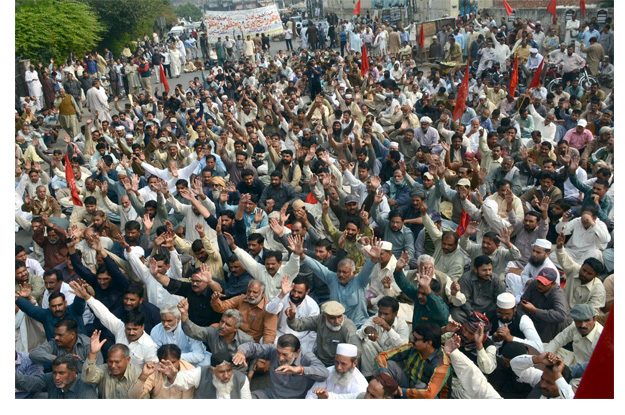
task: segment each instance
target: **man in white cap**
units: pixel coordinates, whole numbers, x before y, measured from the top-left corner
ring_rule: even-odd
[[[356,327],[352,321],[344,315],[345,309],[341,303],[334,301],[328,301],[321,306],[321,315],[314,316],[303,318],[296,318],[296,313],[293,306],[287,309],[285,312],[288,318],[287,323],[288,327],[295,331],[315,331],[317,334],[317,346],[315,354],[327,368],[335,361],[336,349],[339,343],[347,343],[360,345],[360,340],[356,333]]]
[[[366,392],[368,383],[363,375],[356,366],[358,365],[358,349],[355,345],[346,343],[340,343],[337,347],[334,365],[328,368],[329,376],[325,381],[316,381],[306,395],[306,399],[324,399],[328,397],[328,393],[332,393],[340,395]]]
[[[517,305],[515,296],[507,291],[498,295],[496,300],[497,312],[497,319],[492,322],[492,339],[499,350],[503,346],[510,342],[518,342],[532,347],[539,353],[543,353],[543,344],[541,339],[537,332],[533,322],[528,316],[517,313]]]
[[[393,253],[393,243],[382,240],[380,256],[372,271],[372,275],[367,286],[366,294],[368,310],[369,314],[377,312],[377,303],[385,296],[396,297],[402,292],[395,282],[392,277],[397,260]]]
[[[508,287],[515,296],[518,303],[530,281],[535,279],[536,277],[543,268],[548,268],[555,271],[556,267],[549,258],[552,247],[551,242],[545,239],[537,239],[532,248],[528,263],[523,270],[520,275],[510,272],[506,276],[506,283]],[[560,283],[559,273],[557,276],[557,283]]]
[[[414,139],[418,140],[421,146],[425,146],[430,148],[434,154],[440,154],[443,149],[439,143],[440,137],[438,131],[434,128],[430,128],[432,123],[432,119],[427,116],[422,116],[420,121],[421,128],[416,128],[414,131]]]

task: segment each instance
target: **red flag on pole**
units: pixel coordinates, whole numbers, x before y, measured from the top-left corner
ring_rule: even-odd
[[[514,64],[513,71],[510,78],[509,93],[510,95],[514,97],[515,92],[518,82],[518,56],[519,55],[515,54],[515,59]]]
[[[575,395],[575,399],[614,399],[614,381],[615,377],[614,368],[614,307],[612,307],[603,330],[591,356],[590,360]]]
[[[358,0],[358,1],[354,9],[353,15],[359,15],[361,12],[361,0]]]
[[[82,202],[78,195],[75,178],[72,167],[67,154],[65,154],[65,171],[66,181],[71,191],[73,205],[78,206],[83,206]]]
[[[541,74],[543,69],[544,57],[543,58],[532,79],[528,87],[528,89],[539,87],[541,83]]]
[[[160,63],[160,80],[164,87],[164,91],[167,93],[169,93],[169,88],[162,63]]]
[[[553,18],[556,19],[556,0],[551,0],[546,10],[553,15]]]
[[[458,235],[458,236],[462,236],[465,232],[467,227],[468,227],[470,220],[470,216],[463,209],[459,225],[456,231]]]
[[[367,52],[365,44],[363,44],[361,54],[362,54],[361,65],[361,74],[364,78],[364,75],[368,72],[369,68],[369,62],[367,54]]]
[[[468,57],[467,62],[466,70],[461,84],[458,88],[456,99],[455,107],[453,113],[453,120],[455,121],[460,119],[464,111],[465,107],[468,90],[469,74],[470,64],[470,60]]]
[[[509,17],[513,12],[513,9],[506,0],[503,1],[503,2],[505,9],[506,12]]]
[[[424,34],[423,23],[420,28],[420,30],[418,42],[422,50],[424,48],[425,40]]]
[[[580,8],[582,13],[586,18],[586,7],[585,0],[580,0]]]

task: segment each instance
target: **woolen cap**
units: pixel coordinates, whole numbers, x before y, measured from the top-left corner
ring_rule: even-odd
[[[596,316],[595,309],[591,305],[587,304],[579,304],[571,309],[570,314],[571,318],[576,321],[585,321],[590,319]]]
[[[341,316],[344,314],[345,310],[344,306],[339,303],[340,302],[334,301],[328,301],[321,306],[321,312],[324,314],[334,316]]]

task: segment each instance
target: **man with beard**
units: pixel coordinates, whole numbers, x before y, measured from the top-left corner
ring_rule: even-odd
[[[569,382],[571,381],[571,372],[562,359],[548,352],[532,356],[533,355],[526,354],[513,358],[510,362],[511,367],[520,382],[526,383],[534,388],[527,397],[529,399],[573,399],[575,394]],[[537,364],[544,365],[544,369],[542,370],[533,367]]]
[[[99,331],[95,330],[91,337],[90,352],[83,368],[81,377],[83,381],[88,384],[96,384],[99,391],[99,394],[102,399],[128,399],[128,391],[141,374],[141,368],[134,365],[130,362],[130,351],[127,345],[121,344],[116,344],[110,347],[108,355],[107,363],[103,365],[96,365],[96,357],[102,346],[107,340],[99,341]]]
[[[162,362],[157,370],[166,378],[163,387],[185,391],[194,388],[193,399],[252,399],[248,378],[240,372],[233,370],[232,356],[226,351],[219,351],[211,356],[210,365],[181,372],[173,365],[169,361]]]
[[[418,286],[416,287],[406,277],[403,271],[407,264],[410,258],[407,252],[403,251],[401,258],[397,260],[393,276],[397,284],[404,294],[414,301],[414,307],[412,323],[413,327],[423,322],[433,322],[443,327],[447,324],[449,317],[449,309],[440,296],[436,294],[440,289],[440,283],[434,278],[435,272],[433,263],[425,261],[419,264],[419,268],[424,267],[417,275],[418,279]]]
[[[251,169],[254,179],[258,179],[258,175],[256,170],[252,164],[248,162],[248,154],[242,150],[235,153],[235,162],[231,161],[227,154],[224,146],[219,142],[217,145],[218,152],[226,168],[232,182],[238,184],[242,179],[242,174],[245,169]]]
[[[596,311],[590,304],[579,304],[572,308],[570,312],[573,323],[567,327],[554,338],[545,347],[545,351],[553,353],[560,357],[570,366],[576,364],[583,364],[589,362],[604,327],[597,322]],[[564,347],[572,343],[572,352]]]
[[[409,330],[405,321],[397,316],[399,309],[399,303],[394,297],[384,296],[378,303],[378,312],[377,316],[372,317],[364,323],[357,333],[362,342],[362,350],[361,367],[364,376],[370,377],[376,374],[375,359],[379,353],[407,343],[409,336]],[[339,353],[337,347],[337,358]]]
[[[345,310],[342,304],[336,301],[330,301],[325,303],[321,307],[321,315],[314,316],[303,318],[296,318],[296,312],[294,306],[289,307],[286,311],[288,327],[295,331],[313,331],[317,333],[316,349],[315,354],[326,367],[331,366],[334,360],[338,343],[348,343],[360,346],[361,343],[356,332],[356,326],[350,319],[344,316]]]
[[[285,334],[294,334],[299,340],[303,351],[313,352],[317,337],[317,333],[313,330],[307,331],[295,331],[288,326],[287,315],[283,310],[288,310],[292,307],[295,312],[295,316],[299,319],[317,316],[319,315],[319,307],[315,301],[308,295],[310,291],[310,283],[305,277],[297,276],[291,283],[289,276],[285,275],[282,279],[280,293],[266,305],[266,312],[277,315],[278,319],[276,337],[278,338]]]
[[[86,360],[89,350],[90,340],[88,336],[78,333],[78,326],[75,320],[64,319],[57,322],[54,327],[54,339],[43,344],[30,351],[29,357],[33,363],[44,365],[46,372],[50,370],[50,365],[56,358],[68,355],[72,355],[78,358],[77,365],[78,372],[82,371],[83,362]],[[101,354],[98,354],[97,363],[103,363]]]
[[[551,341],[554,337],[568,326],[572,322],[569,313],[570,309],[566,301],[566,298],[559,284],[555,282],[560,277],[555,269],[549,268],[544,268],[538,272],[536,277],[527,288],[521,300],[519,313],[526,315],[533,321],[537,331],[543,343]]]
[[[112,223],[107,217],[106,213],[102,210],[97,210],[93,216],[93,222],[92,227],[96,232],[100,236],[105,236],[110,238],[114,240],[121,238],[122,236],[121,232],[117,226]],[[125,223],[128,225],[130,222]]]
[[[392,399],[397,395],[399,386],[395,380],[388,373],[378,373],[368,384],[365,392],[338,395],[332,392],[325,393],[322,389],[317,391],[317,395],[318,399]]]
[[[521,257],[514,261],[508,263],[508,268],[517,268],[519,271],[526,266],[533,250],[534,245],[538,239],[545,239],[549,230],[549,219],[545,211],[541,214],[533,210],[528,212],[524,216],[523,221],[519,221],[513,208],[508,211],[508,219],[516,236],[514,246],[521,252]]]
[[[167,378],[162,371],[157,369],[157,362],[146,362],[142,369],[141,374],[134,383],[128,392],[129,399],[190,399],[193,397],[194,387],[183,391],[164,387]],[[194,369],[193,365],[181,358],[181,349],[175,344],[164,344],[157,351],[157,355],[160,368],[165,365],[178,371],[189,371]]]
[[[70,319],[77,322],[79,333],[86,334],[82,318],[85,307],[85,302],[79,298],[75,298],[74,302],[68,307],[65,297],[61,292],[56,292],[50,295],[49,300],[49,309],[44,309],[35,305],[30,302],[32,285],[27,283],[20,285],[20,290],[15,293],[15,303],[17,307],[30,317],[42,323],[46,333],[47,341],[55,339],[55,334],[54,325],[61,320]],[[71,282],[70,287],[75,290],[75,287],[81,286],[75,282]]]
[[[150,336],[159,347],[166,345],[174,345],[179,348],[179,354],[178,358],[191,365],[196,366],[207,366],[210,362],[210,353],[207,352],[202,342],[188,337],[182,330],[180,312],[176,305],[169,304],[162,307],[160,311],[161,322],[152,329]],[[159,361],[162,360],[159,356]]]
[[[400,388],[399,397],[410,399],[430,399],[439,398],[444,399],[448,398],[448,392],[451,385],[451,366],[448,356],[444,353],[441,342],[441,328],[436,324],[427,322],[419,324],[413,328],[413,335],[414,339],[411,343],[380,353],[375,360],[380,372],[389,374],[396,379]],[[401,363],[405,363],[405,369],[402,369]]]
[[[352,344],[341,343],[337,347],[337,352],[335,358],[335,364],[328,368],[329,375],[326,380],[315,382],[306,395],[306,399],[323,399],[328,397],[328,393],[334,393],[335,395],[356,394],[365,392],[367,388],[368,383],[363,375],[357,368],[358,360],[358,348]]]
[[[472,270],[466,272],[458,281],[460,287],[460,291],[464,294],[466,300],[461,304],[452,306],[450,310],[453,320],[464,324],[467,320],[467,316],[473,312],[477,312],[485,314],[494,320],[496,314],[495,305],[496,299],[498,295],[506,291],[506,287],[503,279],[493,275],[493,264],[491,259],[487,255],[482,255],[475,258]]]
[[[560,279],[555,266],[549,258],[552,246],[550,241],[543,239],[537,239],[532,246],[532,251],[528,263],[520,274],[509,272],[506,276],[506,284],[510,292],[514,294],[518,303],[526,288],[529,284],[539,273],[542,269],[547,268],[553,270],[556,274],[556,281],[559,286]]]
[[[68,254],[68,249],[65,241],[67,237],[66,231],[61,227],[50,222],[46,215],[42,215],[41,218],[45,226],[38,227],[32,234],[32,240],[42,247],[45,259],[44,270],[48,270],[64,262]],[[47,231],[47,235],[44,235],[44,230]]]
[[[279,211],[285,203],[293,201],[296,196],[296,192],[292,185],[283,181],[282,171],[276,170],[270,174],[270,185],[264,189],[258,204],[268,214],[274,211]]]
[[[114,310],[111,310],[114,316],[123,321],[130,311],[140,311],[144,314],[145,320],[145,330],[149,335],[153,327],[159,324],[160,320],[158,307],[153,304],[148,302],[145,298],[145,290],[143,286],[134,282],[126,290],[123,297],[123,301],[121,306]]]
[[[114,334],[116,343],[128,346],[131,360],[134,366],[141,368],[148,361],[158,361],[156,354],[157,348],[156,344],[144,330],[145,326],[145,317],[143,312],[139,310],[132,310],[127,313],[124,320],[120,320],[107,309],[104,305],[89,294],[86,289],[87,284],[82,285],[75,283],[71,284],[76,296],[75,304],[79,297],[88,304],[95,316],[99,318],[103,326],[110,330]],[[93,332],[98,334],[98,341],[100,332],[97,330]],[[91,352],[88,360],[96,360],[91,358]],[[112,349],[109,350],[109,356]]]
[[[68,354],[54,359],[52,363],[52,372],[50,373],[35,375],[28,375],[16,374],[15,381],[15,388],[29,393],[47,392],[47,399],[97,399],[98,395],[94,386],[84,383],[77,375],[77,360],[75,356]]]
[[[493,324],[492,331],[492,339],[499,350],[506,345],[513,342],[522,344],[532,347],[539,353],[543,353],[543,345],[541,340],[532,321],[528,316],[517,313],[517,307],[516,300],[513,294],[505,292],[498,295],[496,303],[497,309],[497,318]]]
[[[245,364],[246,360],[255,358],[269,360],[270,364],[269,374],[272,386],[266,389],[253,391],[252,395],[253,399],[299,399],[304,398],[307,392],[315,382],[320,382],[326,379],[329,373],[322,362],[310,352],[302,351],[297,337],[291,334],[285,334],[278,339],[277,345],[261,345],[254,343],[248,343],[241,345],[232,360],[234,364]]]
[[[218,324],[207,327],[201,327],[192,322],[189,317],[189,301],[185,298],[178,303],[178,308],[181,314],[182,328],[184,332],[188,337],[204,342],[207,346],[209,353],[214,354],[224,350],[232,356],[240,345],[247,342],[253,342],[254,340],[250,335],[239,329],[242,322],[242,317],[240,312],[234,309],[226,310],[223,314]],[[247,372],[245,366],[239,365],[235,369],[243,373]]]
[[[275,170],[281,173],[285,181],[285,184],[289,184],[293,188],[295,192],[301,192],[302,190],[299,184],[302,174],[299,164],[293,163],[293,151],[289,149],[285,149],[281,151],[281,159],[273,147],[269,146],[268,149],[273,162],[275,166]]]

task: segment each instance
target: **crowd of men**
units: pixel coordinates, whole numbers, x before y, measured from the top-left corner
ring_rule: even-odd
[[[30,236],[27,244],[15,246],[16,398],[211,398],[215,399],[286,398],[573,398],[609,315],[614,300],[613,197],[614,168],[613,93],[598,85],[578,82],[585,65],[604,82],[613,80],[611,25],[554,23],[547,26],[519,19],[512,24],[474,15],[442,28],[425,54],[439,61],[479,60],[476,69],[444,71],[416,61],[416,24],[403,28],[375,21],[340,22],[338,50],[311,41],[310,27],[304,46],[291,53],[227,37],[213,46],[200,39],[203,72],[192,81],[163,92],[153,91],[154,56],[165,51],[179,64],[179,39],[143,39],[134,55],[125,48],[116,64],[110,51],[26,72],[29,97],[16,97],[15,182],[15,230]],[[543,57],[562,70],[562,82],[553,93],[544,86],[507,90],[515,56],[528,85]],[[140,82],[127,88],[117,66],[137,66]],[[362,46],[374,48],[367,73],[361,73]],[[458,87],[468,77],[467,102],[457,102]],[[119,99],[127,94],[133,98],[122,108]]]

